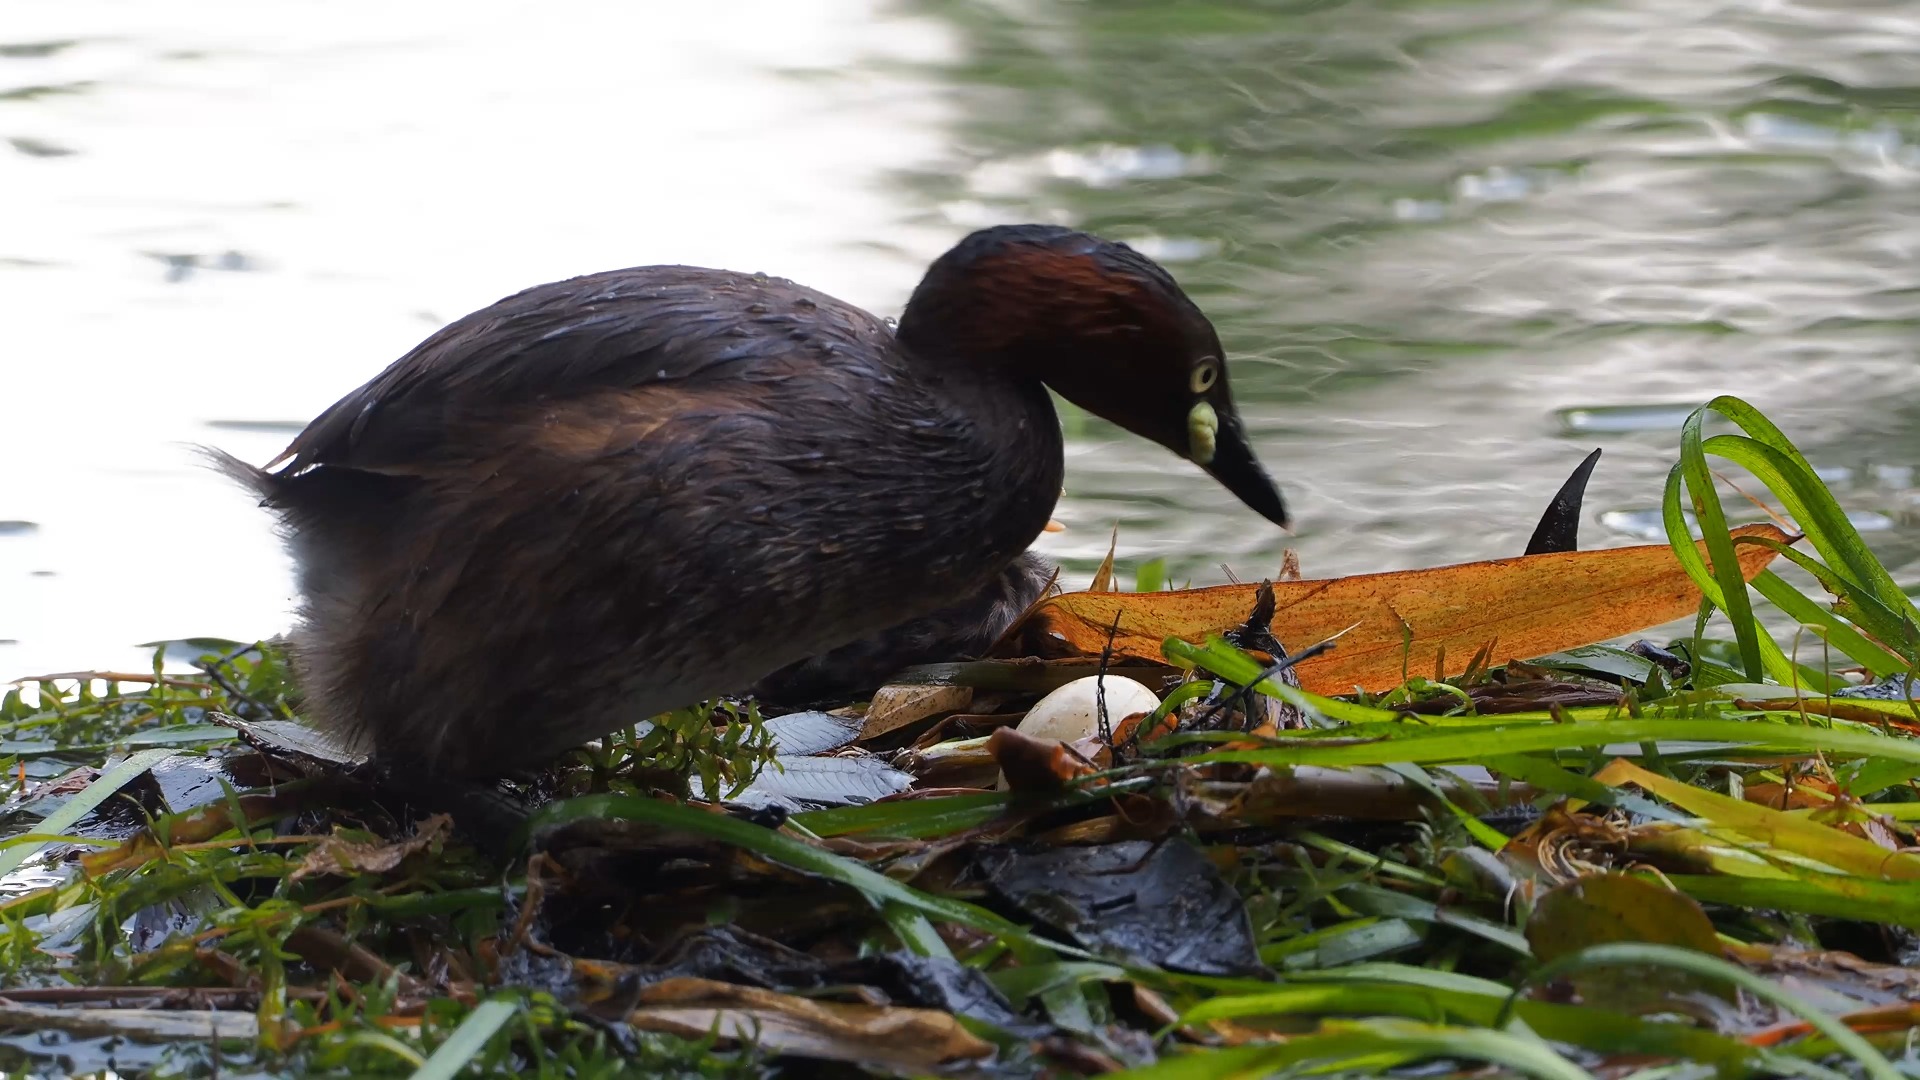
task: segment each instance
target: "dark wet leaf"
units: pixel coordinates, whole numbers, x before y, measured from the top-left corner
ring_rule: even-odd
[[[861,958],[829,968],[830,981],[878,987],[897,1003],[939,1009],[985,1023],[1017,1036],[1036,1037],[1051,1032],[1051,1026],[1025,1018],[1013,1010],[1006,998],[983,973],[949,958],[920,956],[899,950]]]
[[[1878,700],[1903,701],[1920,698],[1920,677],[1910,673],[1899,673],[1878,682],[1862,686],[1841,688],[1834,691],[1834,696]]]
[[[819,985],[827,966],[823,960],[733,925],[701,927],[675,940],[654,963],[634,967],[624,978],[632,985],[644,985],[675,977],[693,977],[777,989],[787,989]]]
[[[1616,647],[1605,645],[1589,645],[1552,654],[1529,661],[1531,666],[1567,671],[1597,674],[1636,683],[1645,683],[1657,665],[1651,659]]]
[[[210,720],[237,731],[243,740],[263,753],[291,762],[311,772],[332,771],[365,763],[365,756],[331,734],[296,721],[280,720],[247,721],[227,714],[212,713]]]
[[[1543,712],[1554,707],[1569,708],[1617,705],[1623,694],[1617,685],[1598,681],[1563,677],[1552,679],[1525,679],[1486,683],[1472,687],[1467,692],[1473,704],[1473,711],[1484,715]],[[1444,713],[1456,707],[1459,699],[1450,695],[1413,702],[1407,710],[1416,713]]]
[[[224,798],[228,787],[241,788],[249,785],[237,781],[228,773],[225,762],[201,757],[183,757],[177,756],[155,764],[150,771],[168,810],[173,813],[183,813]]]
[[[217,892],[209,888],[197,890],[139,909],[128,922],[126,929],[129,946],[136,951],[149,951],[165,943],[169,938],[194,932],[204,926],[208,918],[220,910],[223,904]]]
[[[1525,550],[1525,555],[1578,551],[1578,530],[1585,488],[1603,450],[1596,448],[1576,468],[1553,498],[1540,520]]]
[[[892,1004],[937,1009],[964,1016],[1017,1035],[1038,1036],[1052,1029],[1019,1015],[984,973],[948,958],[923,957],[898,951],[830,962],[734,926],[702,927],[676,940],[656,962],[626,969],[621,976],[622,989],[628,991],[674,978],[697,978],[785,992],[815,991],[825,988],[858,986],[876,989]]]
[[[1003,848],[981,851],[977,864],[991,886],[1005,900],[1025,914],[1053,926],[1084,947],[1117,959],[1205,975],[1242,975],[1264,972],[1241,897],[1200,850],[1184,841],[1129,841],[1101,846],[1024,852]]]

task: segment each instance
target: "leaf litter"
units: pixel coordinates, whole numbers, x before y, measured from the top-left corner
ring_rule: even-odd
[[[0,1064],[153,1074],[451,1075],[462,1068],[543,1075],[802,1075],[829,1066],[875,1074],[1237,1076],[1292,1069],[1363,1075],[1448,1069],[1531,1076],[1616,1076],[1689,1064],[1724,1075],[1889,1075],[1920,1020],[1920,879],[1911,851],[1920,810],[1920,711],[1908,697],[1920,619],[1788,440],[1743,402],[1723,397],[1692,418],[1667,496],[1669,522],[1701,521],[1703,538],[1605,551],[1574,551],[1588,459],[1556,496],[1522,558],[1326,581],[1283,579],[1202,589],[1121,589],[1111,554],[1090,589],[1043,599],[988,657],[913,669],[847,707],[764,716],[755,702],[716,702],[608,736],[547,773],[453,794],[397,784],[303,728],[278,645],[195,641],[196,670],[129,673],[67,673],[14,688],[0,704],[9,876],[0,883]],[[1791,525],[1726,526],[1707,457],[1750,468]],[[1776,645],[1737,580],[1828,641],[1823,667]],[[1036,701],[1091,675],[1092,703],[1021,729]],[[1694,633],[1661,641],[1618,641],[1692,614]],[[1694,434],[1708,410],[1733,421],[1740,436]],[[1121,676],[1143,684],[1146,699],[1109,694]]]

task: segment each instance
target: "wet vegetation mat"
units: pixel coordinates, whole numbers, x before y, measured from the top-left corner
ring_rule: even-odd
[[[279,652],[269,645],[170,643],[148,673],[78,672],[17,686],[0,705],[0,751],[9,789],[0,848],[0,1069],[135,1075],[927,1076],[1901,1076],[1919,1071],[1920,957],[1920,710],[1912,699],[1920,609],[1880,565],[1792,443],[1742,401],[1722,397],[1688,419],[1664,503],[1671,546],[1575,551],[1583,468],[1556,497],[1527,554],[1509,560],[1328,581],[1278,580],[1195,590],[1115,591],[1110,564],[1085,591],[1049,595],[986,658],[909,670],[856,704],[767,715],[754,703],[713,703],[614,734],[543,773],[461,790],[378,773],[305,728]],[[1633,638],[1691,615],[1691,633]]]

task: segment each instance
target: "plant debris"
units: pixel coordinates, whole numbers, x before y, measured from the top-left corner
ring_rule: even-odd
[[[1159,591],[1160,570],[1137,568],[1154,592],[1120,592],[1111,559],[1090,591],[1044,598],[990,659],[921,666],[834,710],[763,716],[755,701],[713,701],[610,734],[546,772],[458,790],[391,773],[309,737],[277,643],[162,643],[153,673],[71,672],[16,687],[0,701],[0,762],[9,845],[0,850],[0,1069],[133,1074],[680,1076],[866,1075],[1221,1077],[1307,1071],[1356,1075],[1893,1075],[1920,1023],[1919,706],[1910,698],[1920,610],[1879,566],[1793,445],[1742,401],[1720,398],[1690,420],[1666,504],[1674,545],[1573,552],[1585,462],[1542,521],[1539,555],[1397,574]],[[1708,457],[1748,470],[1804,535],[1726,523]],[[1749,589],[1828,644],[1819,667],[1781,647],[1754,614]],[[1699,612],[1693,634],[1623,646],[1606,642]],[[1058,715],[1022,723],[1048,693],[1093,676]],[[1707,410],[1727,417],[1742,434],[1701,436]]]

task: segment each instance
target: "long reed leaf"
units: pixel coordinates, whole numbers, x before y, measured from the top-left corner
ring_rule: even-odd
[[[1670,475],[1662,508],[1670,542],[1685,566],[1688,561],[1678,550],[1692,545],[1679,508],[1680,489],[1683,482],[1708,550],[1711,577],[1719,595],[1713,598],[1732,623],[1747,678],[1758,682],[1768,670],[1762,659],[1760,640],[1767,636],[1755,621],[1726,520],[1703,449],[1702,427],[1709,406],[1694,410],[1683,424],[1680,458]],[[1699,582],[1706,593],[1706,582]]]

